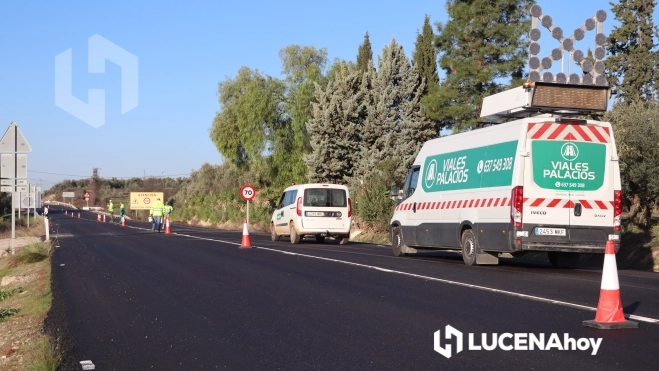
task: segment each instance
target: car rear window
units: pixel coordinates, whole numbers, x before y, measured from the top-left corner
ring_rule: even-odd
[[[303,205],[306,206],[329,207],[347,207],[346,191],[342,189],[320,188],[311,188],[304,191]]]

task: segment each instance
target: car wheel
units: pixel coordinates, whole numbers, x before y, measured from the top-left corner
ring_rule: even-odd
[[[291,222],[290,227],[290,240],[292,244],[296,244],[300,243],[301,237],[300,239],[300,235],[298,235],[293,224]]]
[[[317,237],[316,235],[316,241],[319,243],[324,243],[325,239],[325,237],[323,236],[318,235]]]
[[[349,237],[350,236],[341,238],[340,242],[338,242],[342,245],[347,245],[349,242]]]
[[[474,233],[471,229],[468,229],[463,232],[462,239],[462,255],[464,263],[469,266],[475,265],[476,261],[476,256],[478,248]]]
[[[272,222],[270,227],[271,229],[271,240],[274,241],[278,241],[280,238],[280,236],[276,234],[275,228],[273,223]]]
[[[398,257],[399,256],[405,256],[406,254],[402,253],[404,245],[402,237],[402,233],[400,229],[400,227],[394,227],[392,231],[392,245],[393,255]]]

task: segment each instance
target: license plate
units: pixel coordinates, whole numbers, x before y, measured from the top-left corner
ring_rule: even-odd
[[[323,217],[325,215],[324,212],[306,212],[306,215],[312,217]]]
[[[566,231],[565,229],[545,228],[535,228],[535,234],[537,235],[541,235],[566,236]]]

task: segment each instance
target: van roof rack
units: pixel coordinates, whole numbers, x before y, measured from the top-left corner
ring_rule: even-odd
[[[506,120],[524,118],[544,114],[550,114],[556,116],[563,116],[586,115],[596,113],[602,113],[607,110],[608,102],[612,93],[611,86],[565,84],[546,82],[526,82],[521,86],[507,90],[484,98],[480,117],[484,122],[495,123],[500,123]]]

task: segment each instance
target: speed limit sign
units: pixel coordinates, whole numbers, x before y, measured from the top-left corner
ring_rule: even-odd
[[[250,185],[245,185],[241,188],[240,193],[241,197],[246,201],[250,201],[254,199],[256,195],[256,191],[254,187]]]

